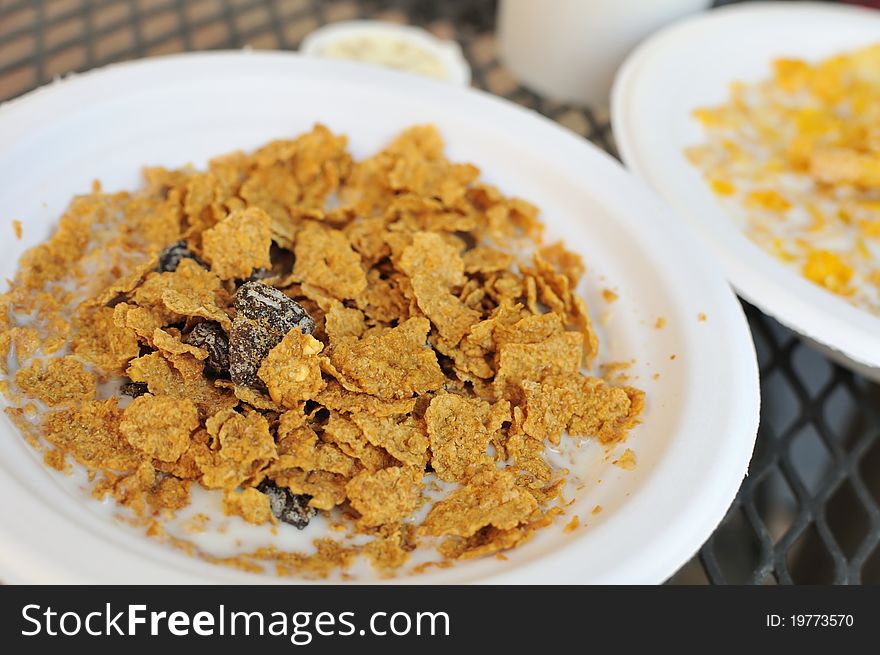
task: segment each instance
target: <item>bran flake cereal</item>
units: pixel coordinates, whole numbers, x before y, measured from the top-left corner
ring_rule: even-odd
[[[599,349],[585,301],[575,293],[586,268],[562,243],[543,245],[537,207],[480,182],[476,166],[447,161],[440,135],[431,125],[407,129],[382,151],[360,162],[351,159],[345,138],[320,125],[294,139],[275,141],[250,154],[238,152],[211,160],[206,170],[147,168],[140,191],[110,194],[96,185],[90,194],[74,198],[52,238],[25,253],[10,289],[1,299],[0,342],[8,414],[53,469],[87,468],[95,497],[113,499],[150,535],[196,557],[246,571],[317,577],[346,572],[360,553],[384,576],[394,576],[417,554],[436,548],[436,560],[416,564],[410,572],[450,566],[454,560],[500,556],[556,520],[568,471],[554,466],[548,453],[569,439],[592,438],[609,445],[624,441],[644,410],[643,392],[586,374]],[[195,485],[220,498],[224,514],[277,531],[314,530],[315,516],[325,516],[336,537],[312,537],[312,552],[287,551],[270,545],[222,558],[173,533],[166,521],[188,505]],[[207,531],[209,518],[201,513],[186,524]]]

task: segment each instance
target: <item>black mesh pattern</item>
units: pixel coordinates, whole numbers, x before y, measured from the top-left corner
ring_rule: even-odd
[[[879,583],[880,574],[880,387],[834,365],[769,317],[746,305],[759,356],[763,397],[761,427],[749,475],[721,525],[691,562],[670,579],[674,583]],[[374,18],[420,25],[445,38],[457,38],[473,68],[474,85],[541,112],[617,156],[606,112],[549,101],[518,85],[496,58],[493,33],[495,2],[483,0],[358,0],[0,0],[0,100],[11,98],[61,75],[123,60],[187,50],[224,49],[244,47],[294,49],[305,35],[323,23],[356,18]]]

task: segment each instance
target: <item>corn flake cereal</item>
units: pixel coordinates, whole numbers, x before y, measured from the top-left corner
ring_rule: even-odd
[[[728,101],[716,107],[696,109],[694,116],[704,127],[704,142],[685,151],[690,161],[701,170],[708,186],[745,234],[762,249],[815,284],[870,313],[880,314],[880,230],[880,207],[876,192],[880,182],[880,144],[875,133],[879,114],[875,100],[880,89],[876,71],[880,65],[880,44],[874,44],[813,63],[797,59],[776,59],[769,77],[756,83],[732,85]]]

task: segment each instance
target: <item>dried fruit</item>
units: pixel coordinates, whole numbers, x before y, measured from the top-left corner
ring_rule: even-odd
[[[233,302],[236,310],[247,318],[264,324],[275,331],[285,334],[296,326],[305,334],[310,334],[314,331],[315,325],[314,321],[300,304],[277,289],[263,283],[250,281],[241,285],[236,291]]]
[[[306,495],[296,495],[288,489],[277,486],[273,481],[265,480],[258,485],[257,489],[268,496],[271,512],[279,520],[294,526],[301,530],[307,526],[311,519],[317,514],[317,510],[309,506],[310,496]]]
[[[185,240],[181,240],[174,243],[165,248],[159,255],[157,264],[155,270],[159,272],[172,272],[176,271],[181,260],[186,259],[191,259],[205,267],[205,263],[190,251]]]
[[[148,385],[143,382],[125,382],[120,387],[120,393],[134,398],[141,396],[148,392]]]
[[[238,314],[234,320],[229,337],[229,370],[231,379],[236,385],[251,386],[257,379],[257,373],[261,363],[271,349],[278,345],[290,329],[298,328],[303,334],[311,334],[315,327],[315,322],[301,305],[273,287],[260,282],[249,281],[240,286],[235,294],[233,302]]]
[[[218,323],[207,321],[195,325],[191,331],[184,336],[183,342],[196,347],[204,349],[209,354],[205,360],[205,373],[218,377],[227,375],[229,371],[229,339],[226,333]]]

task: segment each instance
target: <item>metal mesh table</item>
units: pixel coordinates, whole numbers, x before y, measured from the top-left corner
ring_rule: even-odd
[[[763,398],[761,426],[749,474],[724,520],[693,560],[671,578],[671,583],[880,583],[880,387],[830,363],[783,327],[751,306],[745,306],[759,355]],[[474,85],[541,112],[616,155],[607,112],[549,101],[520,86],[497,60],[493,33],[495,8],[492,0],[358,0],[0,0],[0,101],[17,96],[60,75],[123,60],[188,50],[242,48],[295,49],[305,35],[323,23],[356,18],[374,18],[423,26],[439,36],[458,39],[473,69]]]

